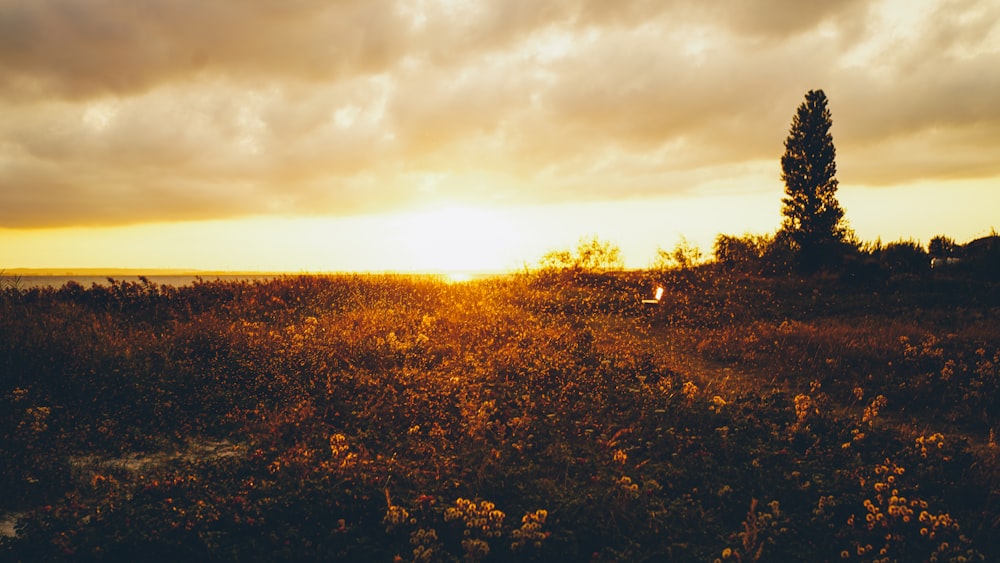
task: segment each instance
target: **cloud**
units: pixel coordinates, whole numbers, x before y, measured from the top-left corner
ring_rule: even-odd
[[[808,89],[823,88],[831,100],[841,184],[887,185],[921,179],[1000,175],[995,156],[1000,142],[1000,72],[1000,3],[965,0],[813,2],[769,0],[719,2],[624,0],[466,2],[461,0],[244,1],[0,0],[0,227],[115,224],[273,214],[291,215],[372,213],[435,200],[488,204],[604,200],[686,193],[761,180],[770,165],[777,183],[779,158],[792,115]]]
[[[383,69],[402,51],[407,34],[398,11],[391,2],[377,0],[338,2],[294,0],[277,4],[263,0],[238,2],[187,0],[155,0],[132,2],[125,0],[41,0],[37,2],[3,1],[0,8],[0,62],[6,69],[2,92],[14,100],[53,96],[77,100],[109,94],[130,96],[164,84],[206,74],[242,79],[268,80],[293,77],[308,80],[331,80]]]

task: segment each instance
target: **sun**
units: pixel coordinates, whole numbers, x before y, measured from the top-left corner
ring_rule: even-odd
[[[463,283],[471,281],[472,277],[469,273],[463,272],[458,272],[456,271],[447,273],[445,277],[449,283]]]
[[[430,273],[441,273],[467,276],[472,273],[497,271],[507,268],[511,249],[516,242],[518,235],[509,220],[501,211],[463,205],[452,205],[407,213],[402,217],[403,231],[403,247],[406,253],[406,260],[412,269]]]

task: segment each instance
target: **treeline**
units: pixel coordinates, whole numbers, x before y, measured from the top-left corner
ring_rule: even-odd
[[[861,242],[854,239],[846,241],[828,254],[818,271],[837,275],[846,281],[870,282],[883,280],[892,275],[919,275],[944,272],[972,276],[982,279],[1000,279],[1000,236],[992,234],[965,244],[958,244],[953,239],[943,235],[934,236],[926,247],[914,240]],[[746,234],[741,236],[721,234],[716,238],[713,251],[714,260],[726,269],[761,275],[786,274],[795,271],[795,250],[793,244],[780,231],[771,235]]]

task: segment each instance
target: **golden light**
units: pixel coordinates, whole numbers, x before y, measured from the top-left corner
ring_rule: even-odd
[[[474,272],[486,272],[503,270],[509,268],[510,254],[518,239],[517,231],[508,218],[498,211],[463,205],[455,205],[401,214],[398,219],[402,228],[401,237],[406,254],[404,258],[410,268],[426,272],[449,273],[459,277]]]
[[[446,280],[450,283],[462,283],[470,281],[472,278],[470,274],[463,272],[451,272],[446,275]]]

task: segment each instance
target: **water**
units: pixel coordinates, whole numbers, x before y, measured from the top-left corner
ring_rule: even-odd
[[[450,283],[457,283],[493,277],[504,274],[487,272],[474,272],[426,273],[404,272],[398,273],[348,272],[323,274],[297,273],[293,272],[283,273],[207,273],[163,274],[152,273],[141,276],[157,285],[178,287],[192,284],[196,281],[264,281],[287,276],[308,275],[395,275],[437,278]],[[0,288],[13,287],[24,289],[39,287],[59,288],[72,281],[88,289],[95,284],[102,286],[110,285],[109,278],[119,282],[141,283],[140,273],[118,274],[102,274],[98,275],[93,273],[79,274],[52,275],[28,273],[24,274],[13,274],[0,270]]]
[[[108,276],[86,275],[66,275],[60,276],[38,275],[21,275],[18,281],[16,276],[5,275],[2,279],[4,285],[16,282],[16,286],[23,289],[38,287],[47,287],[59,288],[71,281],[78,283],[87,289],[94,284],[106,286],[110,284],[108,277],[117,281],[141,283],[140,277],[135,275],[112,275]],[[159,285],[167,285],[177,287],[191,284],[199,279],[203,281],[245,281],[268,280],[281,276],[277,274],[223,274],[219,275],[155,275],[143,276],[150,281]]]

